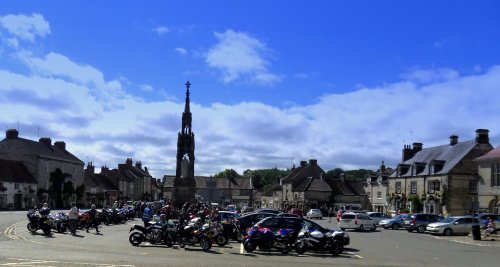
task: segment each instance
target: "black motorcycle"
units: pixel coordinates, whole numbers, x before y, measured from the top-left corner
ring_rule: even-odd
[[[187,245],[192,246],[199,244],[204,251],[208,250],[213,246],[211,241],[204,231],[201,223],[201,219],[195,218],[188,223],[183,226],[181,224],[178,228],[177,241],[180,247],[183,248]]]
[[[35,210],[33,209],[28,211],[27,216],[29,223],[27,224],[27,228],[31,233],[35,233],[38,230],[42,230],[44,234],[49,235],[51,234],[52,222],[50,218],[48,216],[50,212],[50,209]]]
[[[177,227],[175,224],[163,222],[159,222],[157,223],[151,224],[147,227],[142,227],[144,226],[134,224],[130,229],[129,232],[132,232],[129,237],[129,241],[132,245],[137,246],[144,242],[148,242],[152,244],[164,244],[169,247],[172,247],[175,243],[177,236],[176,231]]]
[[[304,227],[299,233],[297,239],[295,243],[295,251],[300,254],[302,254],[309,250],[315,251],[317,252],[328,251],[334,255],[339,255],[343,250],[344,246],[349,244],[350,238],[348,234],[342,231],[338,231],[330,230],[326,232],[322,232],[318,230],[315,230]]]

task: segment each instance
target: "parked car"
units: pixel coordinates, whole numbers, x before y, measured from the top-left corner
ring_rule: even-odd
[[[477,217],[479,220],[481,228],[486,228],[486,226],[488,223],[488,218],[493,218],[497,227],[497,229],[500,229],[500,216],[499,214],[489,213],[482,213],[477,216]]]
[[[344,212],[341,217],[340,219],[339,226],[341,230],[350,229],[359,230],[361,231],[367,229],[373,231],[376,229],[376,225],[374,220],[372,219],[367,215],[363,213],[345,212]]]
[[[273,213],[266,213],[262,212],[260,213],[250,213],[242,216],[238,218],[236,218],[236,222],[240,230],[240,231],[244,231],[246,232],[248,228],[252,226],[256,223],[267,217],[272,217],[276,215]]]
[[[409,215],[407,214],[400,214],[398,215],[397,215],[388,219],[384,219],[379,222],[379,226],[383,227],[385,229],[389,229],[397,230],[403,226],[403,223],[404,219]]]
[[[374,220],[377,225],[379,225],[380,221],[384,220],[385,219],[389,219],[392,217],[384,213],[380,212],[367,212],[367,214],[370,218]]]
[[[317,218],[322,219],[323,216],[321,210],[319,209],[311,209],[306,213],[306,217],[309,219],[313,218]]]
[[[264,209],[259,209],[254,212],[261,213],[270,213],[277,214],[281,213],[281,211],[273,210],[275,209],[266,208]]]
[[[412,214],[406,217],[403,221],[403,226],[408,232],[412,232],[416,230],[419,233],[424,233],[428,224],[441,221],[444,218],[440,216],[433,214],[415,213],[417,214]]]
[[[463,234],[468,235],[471,231],[473,225],[479,225],[479,219],[469,216],[455,216],[453,217],[448,217],[444,219],[439,222],[431,223],[425,229],[432,234],[440,234],[448,236],[455,234]]]
[[[297,215],[302,218],[303,217],[303,213],[302,209],[294,208],[292,208],[289,212],[290,214],[294,214]]]
[[[233,220],[242,216],[238,214],[239,213],[228,211],[219,211],[220,220],[222,221],[227,220]]]
[[[244,206],[242,210],[241,209],[241,213],[247,213],[254,212],[254,208],[249,206]]]

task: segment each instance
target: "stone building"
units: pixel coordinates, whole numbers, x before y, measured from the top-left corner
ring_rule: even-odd
[[[388,212],[387,195],[388,180],[391,169],[387,169],[383,161],[382,161],[379,172],[375,175],[368,177],[364,188],[366,193],[367,193],[369,205],[368,209],[372,211],[387,213]]]
[[[36,204],[36,198],[37,182],[21,161],[16,161],[0,159],[0,209],[24,209],[32,207]]]
[[[66,149],[66,145],[64,141],[57,141],[53,143],[51,139],[47,137],[43,137],[36,141],[20,138],[18,130],[14,129],[10,129],[6,131],[6,138],[0,141],[0,158],[10,160],[21,161],[26,167],[28,171],[37,182],[37,203],[48,202],[52,207],[56,206],[55,200],[49,198],[48,192],[52,185],[50,181],[50,175],[58,169],[65,175],[62,184],[65,188],[65,192],[71,192],[70,195],[66,196],[61,204],[65,207],[70,205],[70,202],[77,202],[77,188],[83,185],[83,171],[84,163]]]
[[[500,214],[500,145],[486,154],[474,160],[478,165],[478,193],[479,211],[484,211],[486,212]]]
[[[412,212],[422,211],[428,213],[461,215],[478,209],[477,191],[478,187],[477,165],[473,160],[493,149],[489,142],[488,130],[478,128],[475,139],[458,143],[458,136],[452,135],[448,144],[423,149],[423,143],[413,143],[413,147],[405,146],[403,150],[402,161],[390,176],[388,184],[388,202],[392,210],[408,209]]]

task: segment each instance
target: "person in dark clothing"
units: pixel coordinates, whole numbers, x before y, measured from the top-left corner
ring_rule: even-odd
[[[98,213],[97,215],[96,205],[94,204],[93,203],[89,212],[90,216],[90,219],[88,223],[87,222],[86,230],[88,234],[89,232],[90,227],[94,227],[96,229],[96,233],[98,233],[100,232],[98,228],[99,224],[99,221],[97,217]]]

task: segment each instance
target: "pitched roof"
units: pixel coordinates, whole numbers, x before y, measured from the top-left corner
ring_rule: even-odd
[[[196,184],[195,187],[197,189],[209,188],[210,187],[209,183],[210,179],[214,184],[215,188],[224,189],[239,189],[246,190],[244,189],[251,190],[250,178],[242,177],[234,178],[231,180],[224,178],[217,178],[205,176],[194,176]],[[174,182],[175,176],[171,175],[164,175],[164,182],[163,187],[168,188],[174,188]]]
[[[477,158],[473,161],[480,161],[495,160],[499,160],[500,158],[500,146],[497,147],[484,155]]]
[[[37,183],[36,179],[31,175],[25,166],[21,161],[17,161],[0,159],[0,182],[25,183]]]
[[[44,156],[53,158],[62,159],[69,161],[72,161],[79,164],[84,165],[84,162],[79,159],[68,151],[52,144],[50,145],[46,144],[42,142],[21,138],[17,138],[9,139],[5,138],[1,142],[8,146],[17,146],[19,150],[20,148],[30,151],[39,156]]]
[[[329,179],[325,181],[329,184],[332,191],[334,195],[364,195],[366,194],[364,188],[364,181],[356,181],[346,180],[342,181],[341,179]]]
[[[450,172],[472,149],[476,147],[477,144],[475,140],[469,140],[471,141],[460,142],[452,146],[448,145],[442,145],[423,149],[415,154],[416,155],[402,164],[410,166],[416,163],[426,163],[425,167],[421,173],[424,174],[430,174],[431,162],[434,161],[442,161],[444,164],[442,169],[434,174],[445,174]],[[407,177],[415,175],[410,172],[397,176],[397,172],[393,172],[390,177]]]
[[[296,191],[303,192],[307,191],[326,192],[332,192],[332,190],[328,184],[323,180],[318,178],[308,177],[298,186],[294,189],[292,189],[292,191]]]

